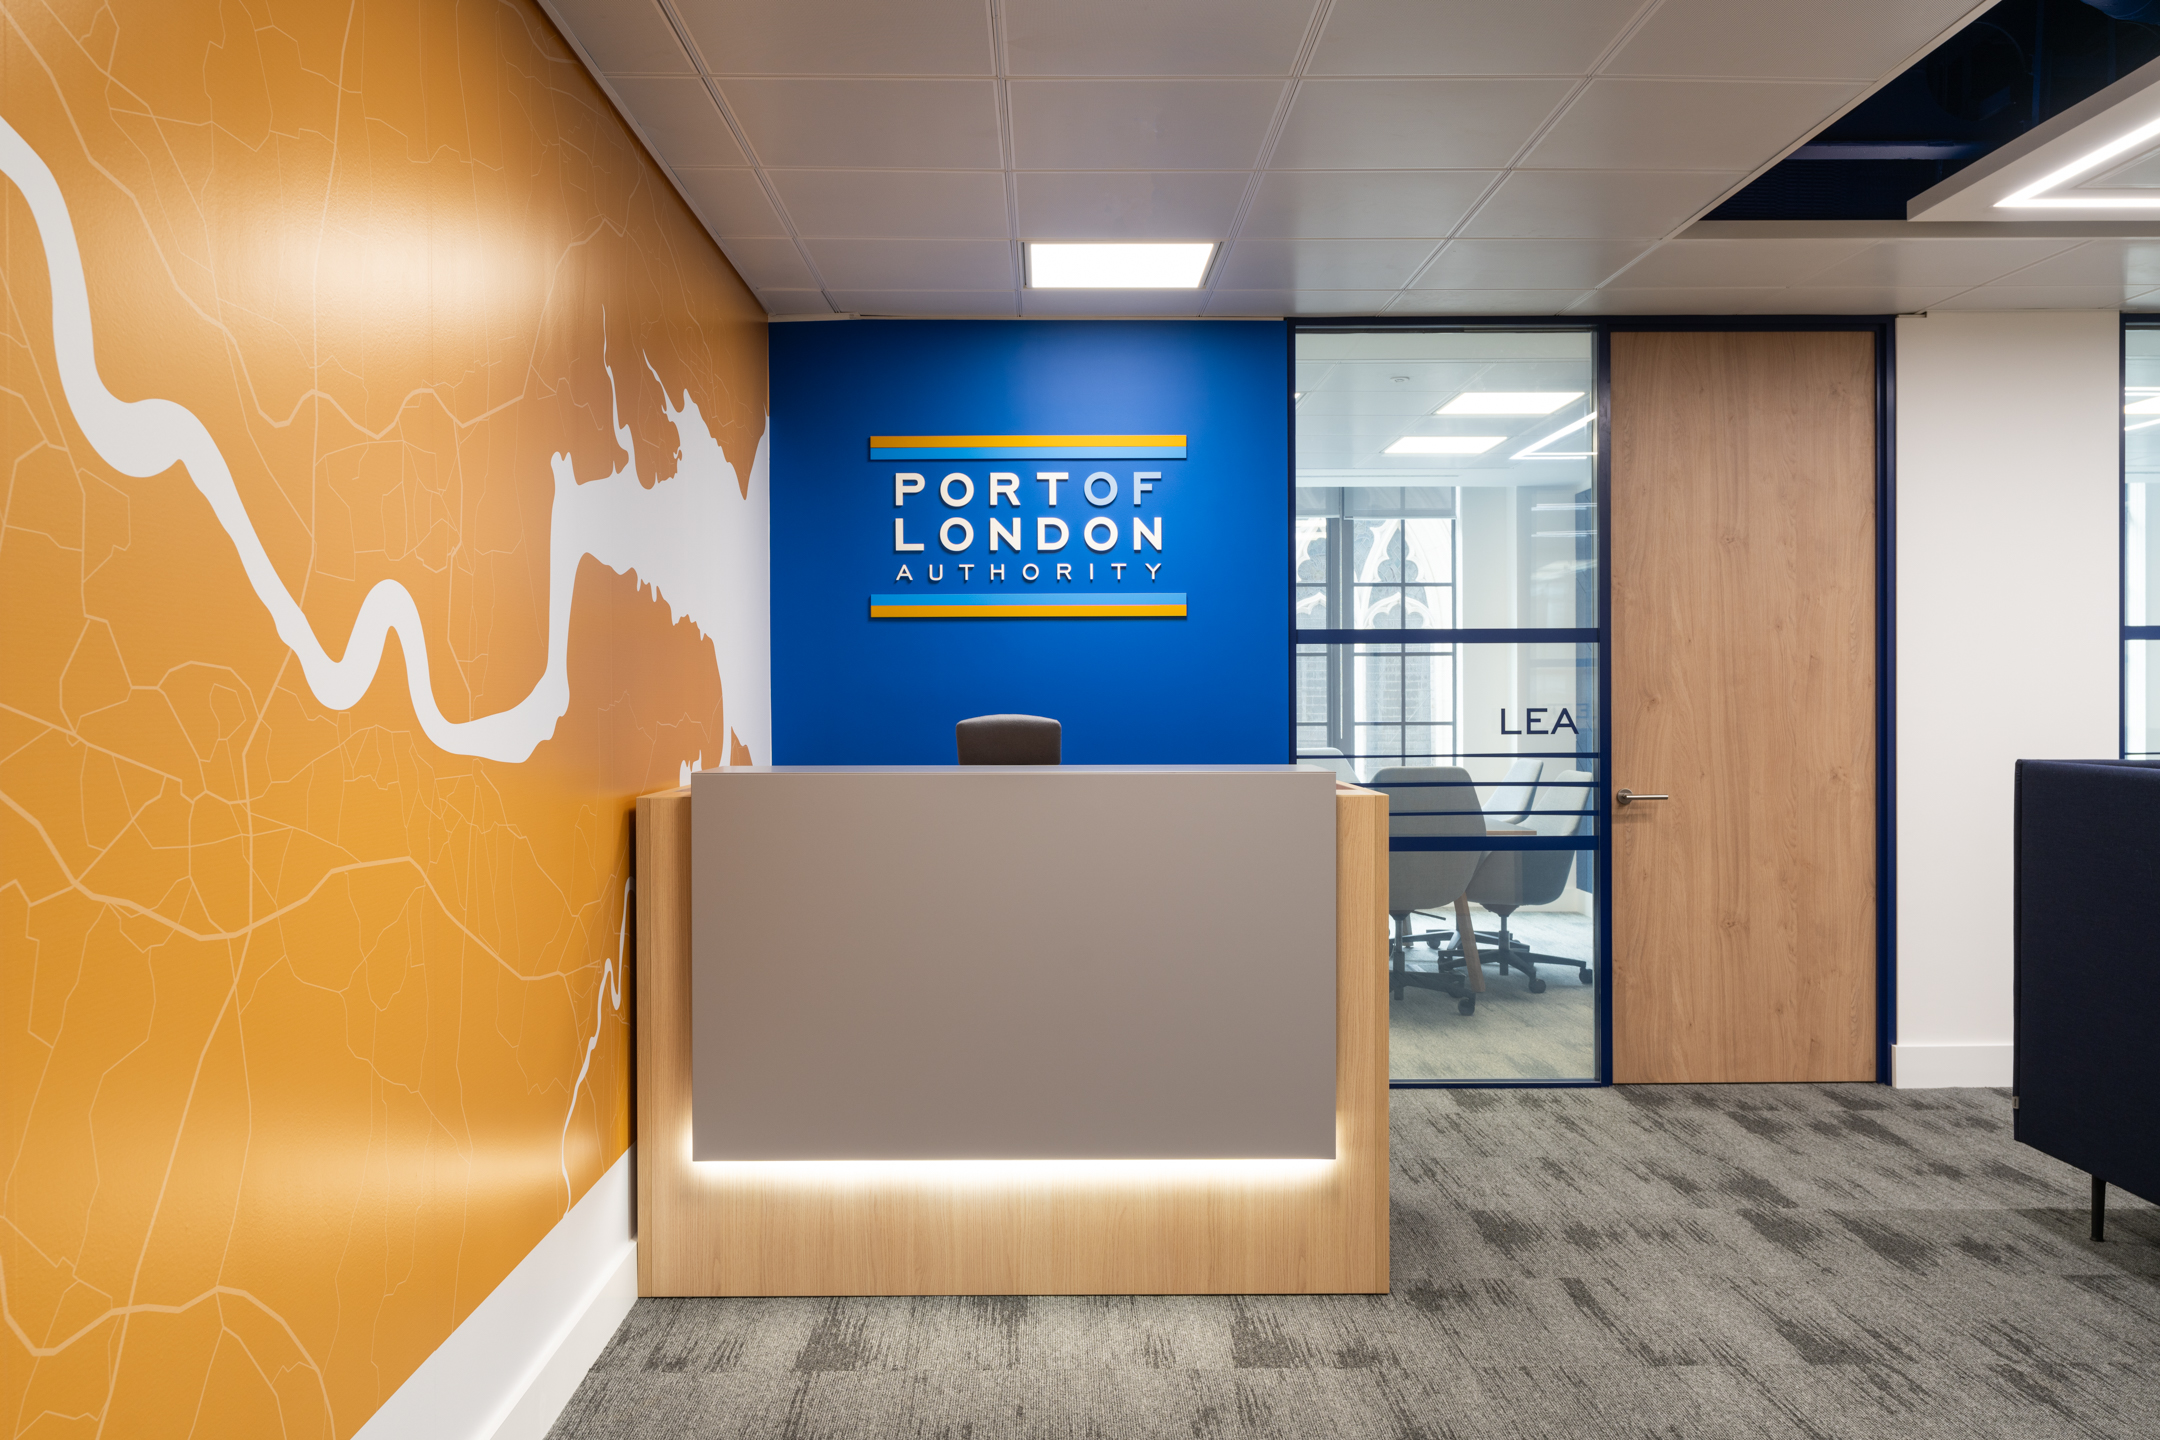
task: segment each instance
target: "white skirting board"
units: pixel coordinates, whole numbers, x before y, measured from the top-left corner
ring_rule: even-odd
[[[635,1147],[625,1153],[358,1431],[355,1440],[541,1440],[637,1298],[631,1192]]]
[[[1963,1043],[1959,1044],[1896,1044],[1892,1046],[1892,1072],[1894,1088],[2008,1087],[2012,1084],[2014,1047],[2008,1043]]]

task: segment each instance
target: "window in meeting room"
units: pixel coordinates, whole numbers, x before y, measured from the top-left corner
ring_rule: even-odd
[[[2125,758],[2160,759],[2160,492],[2160,393],[2160,326],[2127,324],[2124,331],[2123,563],[2123,680],[2122,753]]]
[[[1293,657],[1297,756],[1390,796],[1390,1074],[1401,1082],[1580,1081],[1598,1077],[1597,816],[1601,769],[1593,336],[1586,331],[1312,330],[1297,333]]]

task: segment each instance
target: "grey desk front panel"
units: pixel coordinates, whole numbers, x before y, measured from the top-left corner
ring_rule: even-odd
[[[697,1160],[1332,1157],[1335,1149],[1335,806],[1332,774],[1293,768],[979,768],[959,769],[736,769],[693,777],[693,1155]]]

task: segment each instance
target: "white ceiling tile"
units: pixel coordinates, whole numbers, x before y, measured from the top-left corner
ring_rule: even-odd
[[[1465,171],[1405,172],[1276,171],[1268,173],[1240,232],[1241,237],[1444,237],[1458,224],[1474,202],[1499,177],[1493,172]]]
[[[2083,243],[2004,277],[2005,282],[2021,285],[2123,285],[2141,290],[2160,285],[2160,239],[2106,239]]]
[[[1783,292],[1775,287],[1731,287],[1687,289],[1609,287],[1589,294],[1569,313],[1578,314],[1700,314],[1769,313],[1776,307],[1766,302]]]
[[[1037,80],[1011,82],[1010,94],[1017,167],[1028,169],[1234,170],[1251,168],[1286,84],[1278,80],[1104,80],[1082,81]]]
[[[763,165],[854,168],[903,167],[942,169],[1001,167],[995,83],[987,80],[854,79],[729,77],[720,80],[722,92]]]
[[[1861,88],[1851,83],[1762,83],[1674,80],[1598,80],[1592,81],[1525,159],[1526,167],[1568,169],[1606,168],[1748,170],[1763,164],[1822,125]]]
[[[666,77],[622,77],[609,80],[629,112],[665,160],[672,166],[711,167],[743,166],[749,163],[701,79]]]
[[[1926,310],[1959,293],[1960,286],[1865,286],[1847,287],[1806,285],[1779,291],[1779,304],[1787,313],[1864,315],[1913,313]]]
[[[793,241],[785,238],[737,238],[723,237],[722,248],[739,275],[754,290],[818,289],[818,281],[804,262]]]
[[[916,171],[792,170],[776,169],[768,172],[797,234],[804,236],[1005,239],[1009,235],[1004,176],[989,171]]]
[[[2028,286],[1997,284],[1968,289],[1929,308],[1945,310],[2116,310],[2141,298],[2146,286]]]
[[[831,297],[835,306],[844,313],[867,315],[1015,317],[1018,313],[1014,292],[1010,290],[976,291],[894,290],[834,290]]]
[[[1610,240],[1660,238],[1731,189],[1743,177],[1740,173],[1588,171],[1518,171],[1510,173],[1495,196],[1466,224],[1465,234],[1478,237],[1579,238]]]
[[[1615,284],[1631,288],[1656,287],[1744,287],[1800,284],[1808,277],[1869,247],[1868,240],[1799,239],[1765,239],[1761,240],[1682,240],[1665,243],[1615,279]]]
[[[1386,311],[1390,314],[1451,315],[1512,314],[1543,316],[1560,314],[1584,296],[1585,290],[1571,289],[1501,289],[1419,290],[1403,292]]]
[[[1312,74],[1401,75],[1582,74],[1642,7],[1642,0],[1471,0],[1336,0],[1307,71]]]
[[[675,0],[677,11],[711,72],[717,74],[891,74],[986,75],[994,73],[988,14],[981,0],[909,0],[904,5],[885,0],[791,0],[777,5],[768,0]]]
[[[1240,240],[1211,279],[1219,288],[1303,290],[1400,290],[1423,264],[1436,245],[1431,240],[1320,240]]]
[[[1198,316],[1209,296],[1204,290],[1150,290],[1021,290],[1022,314],[1033,316]]]
[[[754,171],[746,169],[702,169],[677,167],[675,172],[696,211],[718,235],[734,237],[784,237],[787,232]]]
[[[1972,11],[1970,0],[1808,0],[1807,4],[1763,3],[1759,0],[1666,0],[1605,68],[1604,73],[1715,76],[1845,78],[1870,82],[1886,75]]]
[[[1292,68],[1315,7],[1314,0],[1093,0],[1081,5],[1063,0],[1006,0],[1006,45],[1010,72],[1017,75],[1286,74]]]
[[[1824,286],[1973,286],[2001,278],[2071,247],[2077,242],[2066,240],[1962,238],[1923,238],[1882,241],[1810,278],[1810,284]]]
[[[1529,290],[1564,288],[1578,291],[1598,286],[1645,250],[1643,242],[1586,240],[1492,240],[1467,239],[1453,241],[1414,283],[1414,287],[1461,291],[1482,289]]]
[[[1210,316],[1378,315],[1397,294],[1394,290],[1272,289],[1218,289],[1208,303],[1205,313]]]
[[[1373,80],[1306,80],[1300,86],[1270,164],[1277,169],[1495,169],[1507,165],[1576,84],[1572,79],[1441,79]]]
[[[984,290],[1011,288],[1015,282],[1012,248],[1005,240],[930,240],[826,238],[804,242],[829,288],[855,290]]]
[[[1452,419],[1433,420],[1432,410],[1463,383],[1428,389],[1418,376],[1409,383],[1423,401],[1419,416],[1394,418],[1314,414],[1314,394],[1296,405],[1301,423],[1298,444],[1300,461],[1308,465],[1320,458],[1314,452],[1325,447],[1353,453],[1376,454],[1404,435],[1462,434]],[[1551,433],[1553,423],[1542,418],[1487,417],[1468,423],[1470,433],[1502,433],[1507,450]],[[1566,378],[1578,381],[1583,366],[1579,360],[1566,367],[1537,367],[1576,372]],[[1480,463],[1467,460],[1455,460],[1454,465]]]
[[[1212,239],[1226,236],[1249,181],[1249,172],[1113,172],[1022,172],[1016,176],[1019,227],[1022,237],[1033,239]]]
[[[829,314],[831,308],[821,293],[815,290],[762,290],[757,292],[757,298],[770,316]]]
[[[1299,404],[1300,418],[1351,417],[1367,422],[1393,422],[1398,433],[1405,422],[1420,421],[1432,415],[1441,398],[1434,392],[1458,390],[1485,368],[1476,364],[1433,367],[1378,361],[1340,365],[1322,382],[1301,383],[1294,388],[1308,392]],[[1451,384],[1435,379],[1442,375],[1454,377]]]
[[[655,0],[549,0],[555,16],[576,37],[602,73],[695,74],[695,67]]]

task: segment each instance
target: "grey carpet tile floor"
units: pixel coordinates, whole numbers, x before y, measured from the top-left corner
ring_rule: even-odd
[[[1488,1080],[1593,1078],[1596,1074],[1595,987],[1582,985],[1573,969],[1549,966],[1541,970],[1547,989],[1532,993],[1522,972],[1485,964],[1486,988],[1471,1015],[1461,1015],[1456,998],[1442,991],[1411,987],[1390,1004],[1390,1075],[1399,1079]],[[1525,911],[1512,916],[1511,932],[1539,953],[1595,962],[1592,918],[1580,913]],[[1498,933],[1500,918],[1473,906],[1473,924],[1480,935]],[[1413,947],[1408,968],[1430,972],[1436,965],[1431,950]],[[1414,923],[1417,930],[1452,929],[1453,919],[1421,913]]]
[[[1445,992],[1411,986],[1389,1004],[1389,1064],[1391,1078],[1452,1080],[1591,1079],[1597,1074],[1595,986],[1582,986],[1567,972],[1548,972],[1545,992],[1531,993],[1519,971],[1503,976],[1490,966],[1472,1015],[1462,1015],[1455,997]]]
[[[1546,1440],[1550,1437],[1802,1437],[1806,1440],[2027,1440],[2160,1438],[2160,1210],[2114,1191],[2107,1243],[2086,1239],[2086,1177],[2012,1141],[2005,1093],[1824,1085],[1394,1092],[1391,1294],[1367,1297],[1034,1297],[639,1301],[554,1427],[555,1440],[714,1437],[1079,1440],[1083,1437],[1384,1437],[1388,1440]]]

